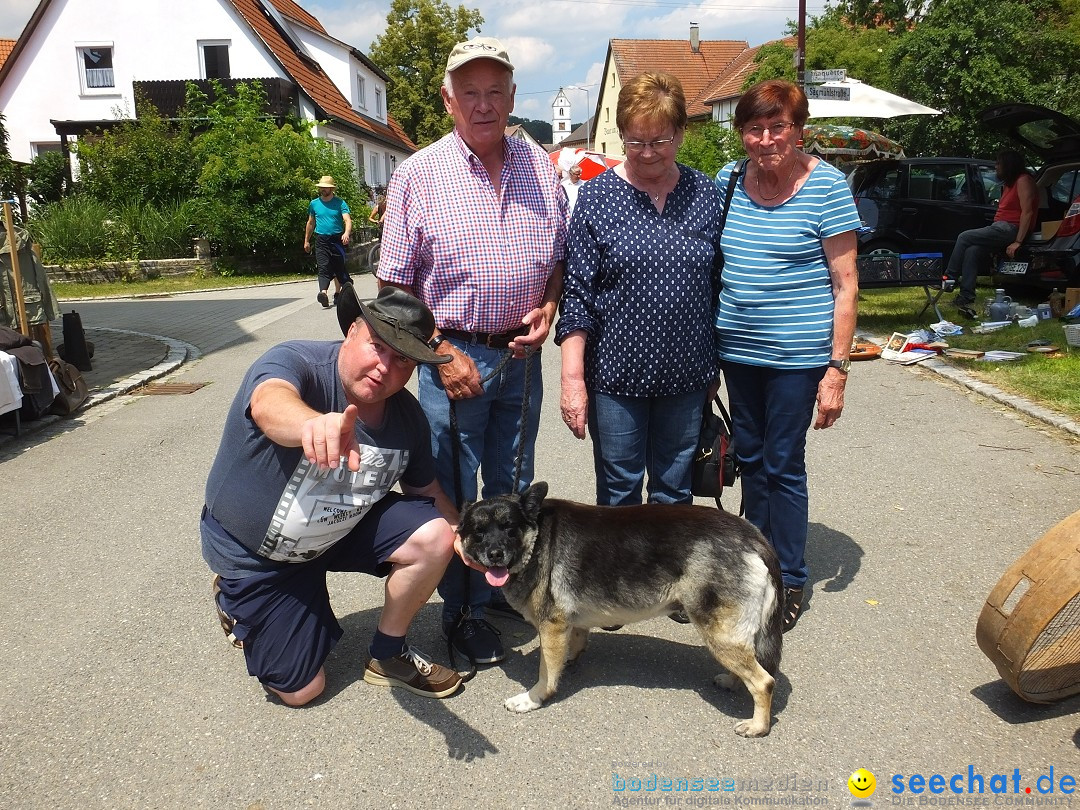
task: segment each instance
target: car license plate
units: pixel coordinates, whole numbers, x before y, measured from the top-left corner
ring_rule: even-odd
[[[999,273],[1006,275],[1024,275],[1028,271],[1029,262],[1006,261],[1002,261],[999,267]]]

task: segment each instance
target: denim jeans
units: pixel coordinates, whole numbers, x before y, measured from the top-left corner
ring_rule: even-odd
[[[698,438],[706,389],[688,393],[655,397],[636,397],[590,392],[588,424],[593,446],[597,504],[618,506],[641,504],[644,475],[648,472],[648,502],[653,503],[692,503],[691,484],[691,465]]]
[[[1005,248],[1014,241],[1018,232],[1018,225],[998,220],[989,226],[963,231],[958,237],[950,257],[946,275],[952,279],[960,278],[960,288],[955,300],[956,305],[972,305],[976,299],[976,284],[980,269],[987,267],[990,252],[995,249]]]
[[[785,587],[803,587],[808,577],[808,570],[804,559],[808,530],[809,503],[805,457],[806,434],[814,413],[818,386],[827,366],[805,369],[779,369],[728,362],[723,362],[725,382],[728,388],[735,451],[742,468],[742,490],[746,518],[764,534],[777,553]]]
[[[510,359],[499,373],[484,385],[484,393],[477,397],[455,401],[456,419],[460,438],[461,494],[455,490],[449,403],[436,366],[424,365],[419,366],[418,398],[432,428],[432,447],[439,483],[450,499],[459,504],[477,500],[477,474],[483,478],[482,497],[510,494],[521,435],[522,403],[526,386],[526,359]],[[469,572],[469,605],[474,618],[483,617],[483,608],[491,599],[491,589],[481,573],[467,569],[455,554],[438,588],[444,603],[443,620],[456,619],[465,603],[464,573]],[[539,426],[543,389],[540,354],[534,354],[530,366],[529,407],[524,439],[519,486],[519,492],[531,484],[534,473],[534,448]],[[486,378],[501,362],[507,352],[450,339],[453,344],[472,358],[482,378]]]

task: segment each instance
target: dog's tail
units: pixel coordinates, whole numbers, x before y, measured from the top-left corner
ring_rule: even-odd
[[[763,557],[768,569],[767,597],[763,600],[761,620],[754,639],[756,657],[761,666],[771,675],[775,675],[779,670],[782,648],[782,628],[783,594],[782,579],[778,562],[774,554],[764,554]]]

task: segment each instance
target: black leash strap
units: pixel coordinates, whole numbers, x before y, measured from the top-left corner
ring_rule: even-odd
[[[463,682],[470,680],[477,674],[476,660],[468,653],[464,652],[470,667],[463,673],[457,669],[454,641],[463,630],[466,622],[472,619],[470,602],[471,592],[471,569],[463,563],[463,602],[460,612],[447,634],[447,647],[449,660],[453,669],[457,671]],[[516,493],[519,486],[531,393],[531,372],[536,352],[530,350],[525,357],[525,382],[523,392],[517,452],[515,459],[515,468],[511,492]],[[448,397],[455,504],[460,513],[463,505],[462,495],[461,440],[457,419],[455,400]],[[481,386],[485,385],[503,371],[513,354],[508,349],[494,370],[481,380]]]

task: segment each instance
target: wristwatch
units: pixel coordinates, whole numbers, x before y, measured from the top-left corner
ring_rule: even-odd
[[[850,359],[846,358],[842,360],[834,359],[830,359],[826,365],[829,367],[838,369],[842,374],[849,374],[851,364]]]
[[[428,344],[429,348],[435,352],[442,343],[446,342],[446,338],[440,334],[432,337]]]

